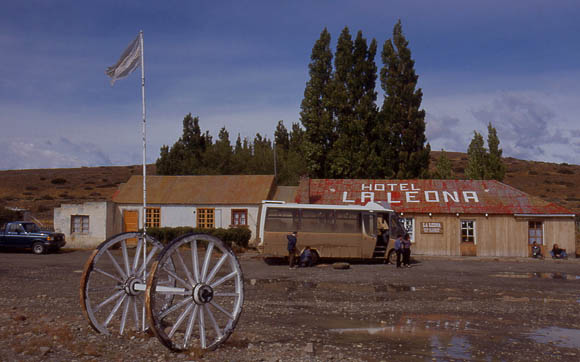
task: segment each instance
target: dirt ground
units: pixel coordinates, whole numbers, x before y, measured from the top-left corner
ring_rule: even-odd
[[[290,270],[286,265],[266,265],[256,253],[239,254],[245,281],[245,302],[242,315],[232,337],[215,351],[202,354],[173,353],[164,348],[155,337],[135,332],[122,336],[106,336],[95,333],[83,316],[79,302],[79,283],[83,266],[91,251],[65,251],[61,253],[37,256],[26,252],[0,252],[0,361],[150,361],[177,360],[238,361],[414,361],[418,360],[535,361],[559,360],[577,362],[580,358],[580,259],[554,260],[415,257],[411,268],[401,269],[382,264],[352,264],[348,270],[337,270],[328,265]]]

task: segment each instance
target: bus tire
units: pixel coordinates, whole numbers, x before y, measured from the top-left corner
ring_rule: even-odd
[[[396,253],[394,249],[391,249],[388,253],[387,259],[387,263],[392,264],[396,264],[397,257]]]
[[[312,256],[312,264],[313,266],[318,264],[320,258],[318,253],[317,251],[313,251]]]

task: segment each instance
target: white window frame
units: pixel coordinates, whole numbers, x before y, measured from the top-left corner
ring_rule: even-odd
[[[90,233],[90,219],[89,215],[71,215],[71,234],[75,233],[78,234],[86,234]],[[77,224],[76,220],[78,220],[78,225]],[[85,226],[86,224],[86,228],[85,230]]]
[[[542,243],[538,245],[546,245],[545,242],[545,229],[544,231],[545,224],[543,221],[533,220],[529,220],[528,223],[528,245],[532,245],[532,243],[530,243],[530,237],[529,233],[530,227],[530,222],[539,223],[541,224],[541,229],[542,235],[541,240],[542,238]],[[537,239],[537,236],[536,237]]]
[[[469,242],[462,239],[462,235],[463,229],[464,231],[463,224],[464,222],[473,224],[471,228],[473,232],[473,244],[477,246],[477,243],[476,220],[472,219],[461,219],[460,222],[460,242]],[[469,230],[469,227],[466,229]]]
[[[411,243],[415,243],[414,234],[415,236],[415,218],[413,217],[401,217],[400,220],[410,237],[410,239]],[[409,224],[411,227],[411,229],[408,228]]]

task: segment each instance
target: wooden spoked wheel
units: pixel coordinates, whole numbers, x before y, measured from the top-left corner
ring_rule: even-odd
[[[193,350],[197,349],[212,350],[225,342],[234,329],[241,314],[244,299],[243,276],[239,262],[230,248],[220,240],[212,236],[201,234],[188,234],[174,240],[167,245],[152,264],[146,291],[146,309],[151,329],[161,342],[167,347],[175,351]],[[168,296],[172,297],[171,305],[167,304]],[[168,280],[174,282],[168,284]]]
[[[80,295],[82,309],[91,326],[97,331],[104,334],[117,333],[123,335],[129,327],[139,331],[144,330],[145,304],[144,294],[146,287],[143,275],[149,268],[154,257],[162,250],[163,246],[160,242],[151,237],[138,232],[129,232],[116,235],[101,243],[94,251],[87,261],[81,278]],[[142,254],[147,240],[146,259]],[[166,298],[165,303],[170,304],[171,300]]]

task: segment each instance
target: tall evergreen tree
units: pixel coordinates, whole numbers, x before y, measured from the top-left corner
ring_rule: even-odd
[[[442,148],[440,155],[436,163],[436,168],[434,178],[439,179],[452,179],[454,175],[453,174],[451,162],[447,156],[445,151]]]
[[[333,147],[336,138],[335,131],[336,127],[332,113],[332,106],[329,96],[331,91],[332,63],[332,54],[330,48],[330,35],[326,28],[322,32],[319,39],[315,43],[311,55],[311,61],[309,65],[310,80],[307,82],[301,106],[300,119],[305,131],[304,149],[310,176],[318,178],[327,178],[330,174],[330,167],[328,156]]]
[[[331,173],[334,177],[343,178],[356,178],[369,177],[369,145],[374,121],[376,117],[376,93],[375,89],[376,79],[376,67],[374,60],[376,53],[376,41],[373,39],[369,47],[361,31],[358,32],[355,41],[352,41],[347,27],[346,26],[339,37],[335,59],[335,71],[333,80],[332,95],[333,109],[336,116],[337,132],[338,137],[332,153]]]
[[[222,127],[218,135],[218,139],[209,150],[208,155],[206,157],[208,168],[207,174],[218,174],[227,175],[232,174],[232,164],[233,152],[229,138],[229,134],[225,127]]]
[[[489,121],[488,128],[488,136],[487,141],[489,152],[487,159],[486,165],[488,177],[502,182],[505,175],[506,167],[501,158],[503,152],[499,145],[500,142],[496,130]]]
[[[468,150],[468,164],[465,173],[466,177],[470,179],[477,180],[482,180],[487,178],[486,171],[486,166],[487,152],[484,145],[484,141],[482,135],[475,131],[474,132],[474,136],[469,145]]]
[[[411,52],[408,46],[408,42],[403,34],[401,22],[398,21],[393,30],[393,38],[385,41],[381,55],[384,66],[381,70],[381,86],[385,93],[385,97],[381,111],[377,132],[385,132],[383,138],[375,148],[381,160],[386,164],[378,170],[386,176],[393,175],[398,178],[405,178],[428,177],[430,145],[426,145],[425,128],[425,111],[420,109],[422,98],[422,92],[420,88],[416,89],[418,78],[414,70],[414,61],[411,57]]]

